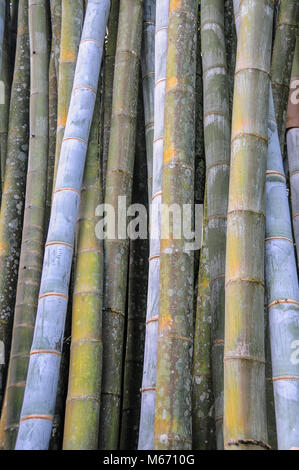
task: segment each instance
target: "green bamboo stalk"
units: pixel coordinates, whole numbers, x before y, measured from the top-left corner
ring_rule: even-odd
[[[18,18],[19,0],[13,0],[11,3],[11,23],[10,25],[11,33],[10,37],[11,41],[10,47],[11,55],[11,60],[13,64],[15,61],[16,46],[17,38],[17,32]]]
[[[143,30],[143,38],[141,56],[141,67],[142,73],[143,93],[145,120],[147,169],[148,181],[148,191],[149,203],[151,203],[152,193],[153,154],[154,124],[154,94],[155,72],[155,28],[156,6],[156,2],[152,0],[145,0],[144,7]]]
[[[53,191],[55,187],[56,179],[62,143],[65,129],[73,84],[77,56],[81,34],[83,18],[83,5],[82,0],[62,0],[61,21],[60,51],[59,62],[58,89],[58,99],[56,145],[55,160],[53,182]]]
[[[49,148],[48,157],[47,180],[45,223],[46,228],[45,232],[47,232],[51,208],[53,184],[54,168],[55,162],[56,140],[57,118],[57,78],[56,74],[54,52],[52,47],[50,58],[49,69]]]
[[[145,322],[147,299],[148,269],[148,239],[137,239],[135,240],[130,240],[130,251],[128,285],[128,305],[125,360],[122,408],[122,414],[120,448],[126,450],[137,449],[138,442],[141,398],[140,391],[142,381],[144,350],[145,328]],[[147,164],[146,141],[144,121],[145,115],[143,107],[142,90],[142,80],[140,80],[139,91],[136,137],[134,175],[133,179],[132,204],[142,204],[144,208],[148,208]]]
[[[10,98],[12,77],[12,65],[10,53],[10,36],[9,25],[10,19],[9,8],[6,8],[6,12],[4,34],[2,56],[2,63],[1,70],[0,79],[4,86],[4,102],[0,101],[0,145],[1,167],[1,186],[2,192],[4,187],[4,183],[5,167],[7,155],[7,142],[9,119]],[[1,94],[3,91],[1,89]]]
[[[28,117],[29,105],[30,69],[28,23],[28,0],[20,0],[19,7],[18,27],[19,31],[17,41],[15,66],[11,97],[9,121],[9,129],[7,147],[7,157],[5,177],[0,216],[0,270],[1,274],[0,281],[0,354],[1,358],[0,373],[0,408],[3,397],[5,381],[4,382],[9,356],[12,321],[14,308],[21,240],[27,164],[29,132],[29,121]]]
[[[31,67],[30,72],[31,91],[30,102],[30,129],[29,152],[24,219],[18,281],[17,286],[16,299],[10,361],[10,369],[7,386],[7,411],[5,431],[5,449],[14,449],[18,428],[27,374],[30,348],[33,336],[42,265],[44,234],[44,221],[48,147],[48,70],[49,56],[47,35],[46,0],[29,0],[29,11],[30,63]]]
[[[193,253],[188,246],[184,235],[179,238],[174,238],[173,227],[169,230],[166,214],[162,211],[161,225],[162,229],[160,269],[160,292],[155,416],[154,435],[154,448],[162,450],[191,449],[192,441],[192,407],[190,390],[192,385],[193,302]],[[162,203],[170,207],[175,202],[182,212],[185,204],[193,206],[194,200],[195,121],[196,44],[198,4],[197,0],[169,0],[169,18],[167,52],[163,164],[162,175]]]
[[[208,233],[207,204],[205,196],[203,227],[203,232],[198,281],[198,287],[196,309],[196,316],[194,336],[193,364],[192,373],[192,439],[193,443],[192,448],[198,450],[208,450],[215,449],[216,445],[215,438],[214,402],[212,388],[211,351],[211,314],[210,291],[210,277],[208,245]]]
[[[75,73],[73,89],[60,159],[45,252],[35,328],[31,350],[25,391],[16,446],[16,450],[42,450],[48,448],[51,433],[61,358],[61,353],[68,299],[68,292],[72,259],[75,229],[88,140],[100,70],[110,4],[110,0],[89,0],[86,13]]]
[[[62,0],[50,0],[51,15],[52,37],[52,48],[54,56],[55,68],[56,74],[56,78],[58,81],[59,71],[59,67],[60,45],[61,27],[62,5]]]
[[[226,449],[267,449],[267,429],[265,393],[264,320],[264,252],[265,216],[265,178],[268,134],[267,129],[269,94],[269,79],[273,14],[273,2],[269,0],[243,0],[240,5],[238,33],[237,61],[236,65],[232,130],[231,166],[227,234],[225,339],[224,364],[224,439]]]
[[[298,267],[299,265],[299,183],[298,185],[299,177],[299,166],[298,162],[299,140],[299,114],[298,97],[299,75],[299,35],[297,35],[295,51],[291,75],[290,92],[286,128],[287,126],[287,139],[288,161],[290,173],[290,181],[293,229],[296,247],[297,259]]]
[[[160,240],[161,220],[160,211],[162,196],[162,174],[164,127],[164,108],[166,77],[166,64],[167,46],[169,1],[158,0],[156,4],[155,62],[154,118],[153,165],[153,170],[150,230],[150,248],[146,321],[145,330],[144,363],[143,368],[142,393],[138,449],[153,449],[154,441],[155,390],[156,384],[156,374],[158,330],[160,263]]]
[[[120,7],[113,90],[112,112],[105,194],[105,204],[111,205],[114,209],[116,215],[121,208],[121,203],[118,197],[126,197],[125,206],[130,205],[131,200],[135,145],[136,121],[138,92],[139,62],[142,34],[143,0],[121,0]],[[121,395],[121,386],[123,363],[124,328],[127,286],[128,256],[129,243],[126,233],[122,236],[114,238],[110,235],[115,221],[113,217],[107,219],[107,230],[104,244],[105,258],[104,308],[103,317],[103,375],[100,430],[100,448],[112,450],[118,448]],[[122,214],[125,222],[126,217]],[[118,235],[118,224],[116,232]]]
[[[84,175],[83,180],[79,214],[79,229],[76,260],[72,316],[72,333],[68,392],[66,404],[63,450],[97,450],[98,442],[102,362],[102,309],[103,287],[103,243],[96,235],[96,225],[97,221],[96,212],[98,205],[103,203],[101,170],[98,156],[99,138],[100,103],[101,94],[99,85],[90,134]]]
[[[298,27],[299,17],[299,4],[297,0],[280,0],[275,37],[272,54],[271,75],[275,112],[282,154],[284,150],[285,135],[286,127],[287,106],[292,65],[296,39],[296,32]]]
[[[225,272],[227,208],[228,204],[230,152],[230,115],[229,92],[229,79],[227,71],[224,32],[224,5],[222,0],[203,0],[201,7],[201,25],[204,93],[204,129],[206,164],[207,205],[208,215],[208,235],[210,274],[212,327],[212,358],[213,388],[215,400],[215,412],[217,443],[217,449],[223,449],[223,365],[225,301]]]
[[[117,39],[120,0],[111,0],[111,7],[108,24],[108,34],[105,54],[104,63],[104,115],[103,138],[103,169],[102,173],[103,177],[103,190],[105,190],[107,168],[109,144],[110,137],[111,121],[112,104],[115,58]]]
[[[227,79],[229,84],[229,88],[230,116],[232,115],[233,95],[234,87],[234,76],[236,60],[236,51],[237,41],[235,25],[234,16],[234,9],[233,0],[224,0],[224,26],[225,48],[226,53],[227,75]]]

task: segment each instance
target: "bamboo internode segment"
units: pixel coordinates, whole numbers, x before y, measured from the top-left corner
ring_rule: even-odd
[[[193,287],[193,253],[186,249],[184,237],[179,240],[174,238],[172,228],[168,239],[161,239],[160,284],[158,341],[154,434],[154,448],[162,450],[190,449],[192,444],[192,405],[189,393],[192,382],[192,359]],[[167,47],[167,59],[163,159],[162,178],[163,204],[171,205],[176,202],[181,208],[185,204],[194,204],[195,114],[196,41],[198,0],[169,0],[169,23]],[[161,226],[168,224],[162,215]]]
[[[38,415],[24,421],[21,420],[15,449],[47,449],[49,444],[52,422],[37,418],[41,415],[54,415],[64,330],[68,291],[72,258],[72,249],[68,246],[50,243],[59,240],[73,246],[76,220],[78,212],[79,198],[86,154],[86,145],[79,141],[88,141],[90,127],[96,96],[83,88],[73,91],[64,136],[66,138],[62,144],[55,191],[54,195],[44,260],[35,328],[31,351],[44,350],[48,352],[30,355],[29,365],[21,418],[31,415]],[[90,41],[82,43],[79,50],[74,81],[74,89],[83,85],[96,89],[98,85],[98,81],[110,4],[110,0],[89,0],[85,18],[82,39],[93,37],[102,44],[102,48]],[[64,188],[73,188],[77,191],[57,191]],[[80,140],[68,139],[76,136]],[[46,368],[47,374],[42,373]]]
[[[138,450],[153,449],[154,441],[154,427],[155,405],[157,352],[158,334],[159,300],[160,266],[161,211],[162,191],[162,170],[164,135],[164,109],[166,78],[166,65],[169,0],[156,0],[155,52],[154,105],[153,163],[152,176],[152,202],[153,206],[150,223],[150,234],[157,233],[156,237],[150,237],[150,248],[147,305],[144,358],[142,388],[151,389],[151,393],[143,394],[141,398],[141,405]]]
[[[204,100],[204,129],[206,164],[207,207],[208,223],[208,234],[210,277],[212,328],[212,357],[213,389],[215,400],[215,411],[217,442],[217,449],[223,449],[223,431],[222,427],[223,407],[223,344],[215,346],[214,339],[224,339],[224,330],[225,278],[223,274],[225,270],[226,226],[230,162],[230,127],[229,104],[229,85],[227,71],[224,31],[224,2],[220,0],[204,0],[201,4],[201,35],[202,47]]]
[[[111,123],[105,193],[105,203],[112,205],[117,213],[119,205],[119,196],[126,196],[126,208],[130,205],[132,196],[132,185],[135,149],[138,80],[139,76],[139,59],[141,47],[143,8],[144,0],[128,0],[120,2],[119,20],[115,62]],[[120,401],[123,365],[122,356],[124,340],[124,317],[126,305],[129,240],[109,239],[107,234],[104,241],[105,261],[104,308],[103,315],[103,374],[100,431],[100,448],[113,450],[117,448],[119,440],[119,431],[121,399]],[[111,315],[109,311],[118,310],[124,315]],[[108,219],[107,224],[108,235],[110,224],[115,222]]]
[[[264,448],[258,444],[267,442],[267,428],[265,408],[265,372],[263,311],[264,313],[264,244],[265,220],[264,185],[265,179],[268,135],[267,124],[268,115],[270,58],[273,15],[273,2],[269,0],[244,0],[240,3],[235,1],[235,13],[240,8],[238,35],[238,44],[235,83],[232,128],[231,166],[227,230],[225,322],[224,381],[224,439],[226,448],[232,448],[231,442],[244,442],[239,448]]]

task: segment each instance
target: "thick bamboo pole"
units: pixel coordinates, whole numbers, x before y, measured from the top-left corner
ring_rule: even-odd
[[[143,0],[121,0],[120,7],[113,90],[112,112],[105,194],[105,204],[112,205],[117,218],[118,210],[122,211],[119,197],[126,197],[124,208],[130,205],[131,199],[134,160],[139,68],[139,59],[141,47],[143,8]],[[103,377],[100,428],[100,448],[112,450],[118,448],[121,395],[121,387],[123,363],[124,326],[127,288],[128,256],[129,242],[126,233],[118,237],[118,222],[116,228],[115,237],[111,236],[115,223],[115,217],[107,219],[107,230],[104,244],[105,256],[105,275],[103,325]],[[122,213],[122,223],[126,223],[126,214]]]
[[[147,167],[149,204],[151,203],[152,193],[153,154],[154,126],[154,111],[155,67],[155,31],[156,9],[156,2],[152,0],[145,0],[144,5],[143,32],[143,38],[141,56],[141,65],[142,75],[143,93],[145,120],[146,144]]]
[[[18,33],[15,66],[11,95],[7,156],[5,177],[0,216],[0,310],[0,391],[0,408],[3,397],[4,389],[4,379],[9,356],[12,321],[13,316],[20,250],[22,226],[28,151],[29,129],[29,105],[30,69],[28,23],[28,0],[20,0],[19,4]]]
[[[154,80],[155,84],[154,97],[154,130],[153,153],[152,206],[150,225],[150,250],[148,284],[145,343],[144,354],[141,407],[138,448],[142,450],[147,449],[153,449],[154,441],[155,388],[156,384],[156,372],[157,352],[160,274],[160,238],[161,220],[160,209],[162,197],[162,175],[164,128],[164,109],[166,74],[166,66],[169,0],[157,0],[156,5],[155,57],[155,75]]]
[[[299,104],[298,99],[299,77],[299,34],[296,40],[296,44],[294,57],[291,76],[290,90],[287,120],[286,124],[287,130],[287,139],[288,161],[290,173],[291,205],[292,203],[292,216],[293,228],[296,246],[297,260],[297,265],[299,262],[299,164],[298,160],[299,146]]]
[[[68,291],[72,258],[75,226],[76,222],[90,126],[92,118],[104,44],[106,28],[110,5],[110,0],[89,0],[87,8],[76,68],[73,89],[59,164],[44,259],[34,336],[31,351],[27,378],[16,449],[48,449],[55,405],[65,319],[68,299]]]
[[[212,360],[213,386],[215,401],[215,412],[217,443],[217,449],[223,449],[223,368],[225,297],[226,222],[228,200],[230,153],[230,116],[229,93],[229,81],[227,71],[224,32],[224,6],[222,0],[203,0],[201,7],[201,26],[204,96],[204,130],[206,165],[206,173],[208,224],[208,235],[210,274],[212,329]]]
[[[57,77],[58,81],[58,98],[57,123],[56,144],[55,161],[53,183],[53,191],[56,183],[56,178],[64,133],[67,119],[73,84],[75,70],[78,50],[81,35],[83,16],[83,7],[82,0],[62,0],[61,23],[60,49],[59,64],[59,73]]]
[[[192,448],[198,450],[210,450],[216,448],[214,410],[214,400],[212,388],[211,346],[211,313],[210,290],[210,275],[208,245],[208,231],[207,204],[205,196],[204,209],[203,232],[198,281],[198,285],[196,309],[196,316],[194,336],[193,364],[192,373]]]
[[[30,102],[30,131],[29,150],[24,219],[19,270],[10,359],[10,367],[7,385],[7,412],[5,430],[5,449],[14,449],[18,428],[27,374],[30,349],[33,335],[41,274],[43,254],[45,201],[47,169],[48,145],[48,73],[49,55],[46,22],[46,0],[29,0],[30,73],[30,85],[31,89]]]
[[[97,209],[98,205],[103,203],[101,169],[98,155],[99,141],[100,101],[101,95],[99,86],[90,134],[84,176],[83,180],[79,214],[79,229],[76,260],[72,316],[72,332],[70,364],[63,444],[63,450],[96,450],[98,445],[102,363],[102,309],[103,287],[103,241],[96,237]]]
[[[145,323],[147,300],[148,268],[148,239],[142,239],[130,240],[130,249],[128,283],[128,297],[126,343],[123,391],[120,448],[124,450],[136,449],[138,444],[141,396],[140,391],[142,383],[145,331]],[[142,91],[142,80],[140,80],[139,91],[136,135],[135,158],[132,195],[132,204],[140,204],[148,210],[148,189],[146,143],[144,119],[144,111]]]
[[[235,80],[232,133],[231,167],[227,235],[225,340],[224,365],[224,440],[226,449],[267,449],[267,432],[265,396],[264,320],[264,252],[265,216],[265,179],[268,136],[267,129],[269,94],[269,78],[273,14],[273,2],[269,0],[243,0],[240,6],[237,57]]]
[[[159,321],[158,336],[157,369],[154,436],[154,448],[164,450],[191,449],[192,441],[192,407],[190,390],[192,385],[193,304],[193,252],[189,248],[184,233],[179,239],[174,236],[174,226],[169,228],[166,213],[162,211],[161,225],[162,229],[161,246]],[[165,105],[164,143],[162,179],[162,202],[168,206],[176,203],[183,214],[183,205],[193,206],[194,200],[195,120],[196,45],[198,4],[197,0],[169,0],[169,23],[167,49],[167,63]]]
[[[109,144],[111,123],[112,102],[115,60],[119,13],[120,0],[111,0],[111,7],[108,24],[108,34],[104,62],[104,115],[103,138],[103,169],[102,173],[103,181],[103,190],[105,190],[107,168]]]
[[[296,39],[296,32],[298,28],[299,16],[299,4],[297,0],[281,0],[279,4],[279,9],[272,55],[271,76],[277,126],[281,148],[281,151],[284,152],[285,133],[286,127],[287,105],[289,93],[290,78]]]
[[[266,236],[265,255],[266,283],[268,303],[274,394],[277,430],[278,450],[286,450],[293,448],[299,448],[299,425],[297,417],[299,412],[299,365],[296,359],[299,330],[299,289],[294,246],[293,247],[292,229],[286,184],[276,122],[272,93],[270,88],[270,108],[268,129],[269,135],[269,140],[266,181]]]

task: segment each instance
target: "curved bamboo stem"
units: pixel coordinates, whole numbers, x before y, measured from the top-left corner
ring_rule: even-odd
[[[190,391],[192,381],[193,297],[194,280],[193,275],[193,253],[186,244],[186,240],[183,234],[180,239],[175,238],[172,226],[167,237],[168,227],[167,215],[162,211],[161,223],[162,233],[161,239],[160,290],[158,340],[156,390],[154,434],[154,448],[164,450],[191,449],[192,441],[192,407]],[[176,203],[182,212],[185,204],[194,205],[195,119],[196,46],[198,4],[197,0],[170,0],[167,52],[163,164],[162,175],[162,202],[168,206]]]
[[[33,449],[37,450],[48,449],[55,405],[63,336],[68,299],[68,291],[73,250],[74,236],[90,126],[92,118],[101,63],[110,4],[110,0],[89,0],[85,19],[76,68],[73,89],[59,164],[44,259],[34,335],[31,349],[27,379],[16,446],[18,450]]]

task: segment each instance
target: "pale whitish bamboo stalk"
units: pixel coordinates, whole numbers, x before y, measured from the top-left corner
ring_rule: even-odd
[[[37,314],[26,385],[16,449],[48,449],[55,405],[63,336],[68,297],[68,291],[73,250],[74,236],[90,126],[92,118],[99,75],[110,4],[110,0],[89,0],[84,25],[79,51],[71,100],[59,164],[45,252]]]
[[[155,394],[158,328],[159,298],[160,270],[160,232],[161,228],[160,211],[162,196],[162,172],[164,129],[164,106],[165,94],[168,23],[169,0],[157,0],[156,5],[155,63],[154,121],[153,162],[152,201],[153,208],[151,213],[150,234],[150,248],[149,269],[145,345],[143,372],[141,408],[138,449],[153,449],[154,435]]]

